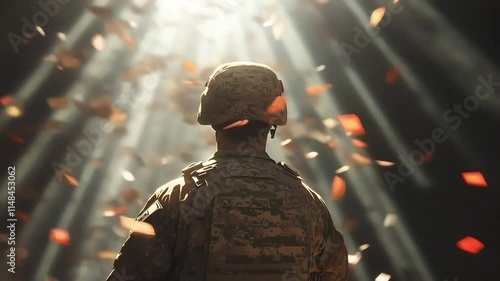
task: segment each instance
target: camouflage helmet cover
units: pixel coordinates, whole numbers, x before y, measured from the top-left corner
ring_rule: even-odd
[[[284,91],[282,82],[277,77],[274,71],[267,65],[249,62],[235,62],[219,65],[210,77],[205,85],[206,89],[202,94],[198,114],[198,123],[205,125],[221,124],[227,122],[247,119],[251,121],[260,121],[274,125],[284,125],[287,121],[287,114],[286,105],[283,111],[275,113],[268,113],[267,109],[277,97],[281,95]]]

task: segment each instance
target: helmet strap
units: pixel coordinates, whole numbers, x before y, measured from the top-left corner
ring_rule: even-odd
[[[270,130],[271,139],[274,139],[277,128],[277,125],[272,125],[271,129]]]

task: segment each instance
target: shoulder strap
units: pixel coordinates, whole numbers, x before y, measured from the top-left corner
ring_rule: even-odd
[[[197,198],[198,192],[201,187],[206,186],[207,190],[203,191],[207,197],[216,196],[219,191],[223,186],[224,182],[217,168],[217,160],[208,160],[210,161],[192,163],[182,171],[185,182],[185,186],[186,190],[182,193],[186,195],[179,203],[178,237],[174,256],[177,266],[175,276],[178,278],[172,280],[182,280],[186,277],[186,273],[192,265],[196,265],[197,261],[189,260],[194,258],[193,253],[189,253],[190,220],[195,215],[203,214],[206,209],[201,210],[193,203]]]
[[[302,179],[299,174],[297,170],[291,166],[283,162],[280,162],[276,164],[281,167],[281,172],[276,176],[276,180],[285,184],[291,187],[295,187],[299,185],[302,185]]]
[[[283,162],[279,162],[278,165],[281,166],[284,171],[294,177],[301,179],[301,178],[298,171],[293,167],[292,166],[287,164]]]

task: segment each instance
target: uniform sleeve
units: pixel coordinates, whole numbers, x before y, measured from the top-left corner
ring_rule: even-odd
[[[172,238],[169,228],[170,223],[168,214],[169,208],[168,201],[157,192],[151,196],[135,220],[144,221],[152,225],[155,230],[155,237],[145,237],[131,232],[122,247],[114,262],[114,267],[112,271],[108,276],[107,281],[155,281],[164,280],[170,269],[172,262],[171,242]]]
[[[323,207],[322,213],[323,212],[322,218],[326,227],[325,228],[325,235],[326,241],[324,249],[319,259],[319,266],[322,272],[319,279],[322,281],[347,281],[348,260],[347,257],[347,252],[342,234],[335,228],[330,214],[323,200],[321,199]]]

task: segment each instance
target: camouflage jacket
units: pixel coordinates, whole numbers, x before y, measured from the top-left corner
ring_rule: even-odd
[[[347,254],[342,235],[334,226],[330,215],[322,198],[303,183],[297,172],[286,164],[274,162],[265,152],[255,153],[228,151],[217,151],[209,162],[192,164],[182,171],[184,175],[160,187],[150,198],[136,219],[153,225],[156,235],[152,238],[131,234],[116,257],[113,270],[107,281],[180,280],[255,280],[263,281],[270,280],[288,281],[323,280],[339,281],[346,280],[347,268]]]

